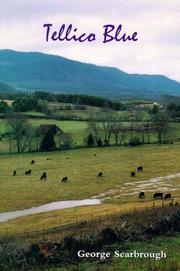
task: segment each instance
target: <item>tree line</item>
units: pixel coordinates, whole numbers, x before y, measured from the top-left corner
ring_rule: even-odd
[[[114,115],[110,112],[106,112],[102,119],[97,120],[96,116],[91,116],[88,123],[88,129],[89,133],[86,139],[87,146],[98,146],[121,145],[125,145],[134,146],[144,144],[158,143],[159,144],[172,143],[170,136],[172,132],[172,128],[169,122],[169,118],[166,112],[159,112],[155,114],[151,114],[148,120],[144,121],[139,116],[139,121],[134,122],[135,115],[132,115],[130,122],[126,123],[120,118]]]
[[[2,99],[4,99],[0,101],[0,113],[6,113],[10,111],[20,112],[35,111],[40,112],[47,111],[47,102],[70,103],[77,105],[82,105],[80,106],[86,105],[100,107],[107,107],[114,110],[125,110],[126,106],[120,102],[117,102],[109,100],[104,98],[93,96],[73,94],[56,94],[48,92],[39,91],[28,94],[18,93],[16,94],[8,95],[0,97]],[[13,100],[12,104],[10,107],[5,100],[6,99],[4,98]]]

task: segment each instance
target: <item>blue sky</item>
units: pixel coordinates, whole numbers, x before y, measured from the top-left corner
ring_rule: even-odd
[[[0,49],[7,48],[22,51],[39,51],[47,53],[59,55],[72,59],[95,64],[117,67],[127,72],[132,73],[164,74],[173,79],[180,81],[180,0],[125,0],[112,0],[110,1],[102,0],[7,0],[1,3],[0,16]],[[79,33],[84,32],[92,32],[96,33],[98,39],[93,43],[57,42],[46,43],[45,38],[45,31],[43,28],[43,23],[52,23],[57,30],[64,23],[67,25],[71,23],[78,28]],[[131,33],[137,30],[139,39],[138,42],[130,43],[121,43],[115,42],[103,44],[101,39],[102,33],[102,26],[105,24],[112,24],[117,25],[122,24],[125,31]]]

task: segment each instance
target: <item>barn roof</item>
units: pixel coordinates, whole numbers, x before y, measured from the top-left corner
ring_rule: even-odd
[[[39,126],[39,129],[41,133],[46,134],[50,133],[57,134],[55,133],[59,132],[63,133],[63,130],[59,128],[56,124],[43,124]]]

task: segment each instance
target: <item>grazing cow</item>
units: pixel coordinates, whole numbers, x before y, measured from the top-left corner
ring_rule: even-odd
[[[140,192],[139,195],[139,199],[141,199],[145,198],[145,192]]]
[[[163,193],[155,193],[153,196],[154,199],[163,199]]]
[[[103,175],[102,171],[101,173],[100,171],[98,174],[98,177],[102,177]]]
[[[35,160],[32,160],[31,163],[31,165],[35,164]]]
[[[13,171],[13,176],[16,176],[16,170]]]
[[[143,171],[143,167],[141,166],[140,165],[137,169],[138,172],[142,172]]]
[[[164,196],[164,200],[171,199],[171,193],[169,193]]]
[[[62,182],[66,183],[68,181],[68,177],[63,177],[61,181]]]
[[[32,172],[31,169],[27,171],[26,170],[25,175],[29,176],[30,175],[31,175]]]
[[[46,180],[47,179],[47,175],[46,172],[43,172],[42,177],[41,175],[40,180]]]
[[[136,173],[135,172],[131,172],[131,175],[129,176],[134,177],[136,176]]]

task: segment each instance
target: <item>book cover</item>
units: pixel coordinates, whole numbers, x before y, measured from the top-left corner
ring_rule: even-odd
[[[0,14],[0,270],[5,271],[45,270],[50,271],[176,271],[180,270],[180,95],[180,1],[146,0],[123,1],[65,0],[6,0],[1,3]]]

